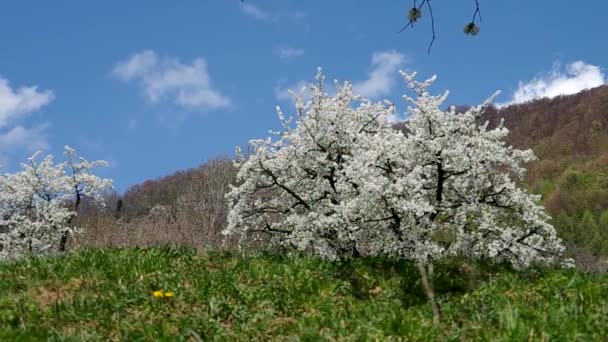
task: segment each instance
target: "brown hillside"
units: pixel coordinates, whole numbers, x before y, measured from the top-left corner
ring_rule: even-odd
[[[490,108],[481,118],[482,123],[489,119],[491,126],[497,124],[502,117],[505,121],[505,125],[510,131],[508,142],[518,148],[532,148],[538,157],[538,161],[529,166],[527,182],[535,192],[543,193],[546,197],[546,204],[550,211],[555,212],[561,210],[574,211],[581,208],[608,209],[608,86],[601,86],[572,95],[562,96],[552,99],[542,99],[498,109]]]
[[[491,124],[496,124],[501,118],[505,118],[505,124],[510,130],[509,142],[518,147],[535,147],[540,157],[573,156],[588,156],[598,152],[597,147],[591,138],[594,133],[606,133],[608,129],[608,86],[602,86],[571,95],[557,97],[553,99],[541,99],[521,104],[513,105],[500,109],[492,108],[484,114],[482,121],[489,120]]]

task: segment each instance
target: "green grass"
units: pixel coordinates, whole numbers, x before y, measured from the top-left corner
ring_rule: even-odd
[[[151,249],[84,249],[66,257],[41,258],[0,265],[0,341],[60,340],[125,340],[130,341],[149,340],[296,340],[309,341],[332,340],[493,340],[522,341],[526,340],[587,341],[608,340],[608,277],[561,270],[532,270],[520,273],[499,266],[476,265],[477,272],[465,272],[458,262],[448,262],[435,266],[435,284],[444,317],[440,325],[433,325],[431,310],[421,289],[415,267],[406,262],[377,258],[338,263],[326,262],[310,257],[262,256],[245,258],[221,253],[199,254],[187,249],[155,248]],[[151,293],[157,290],[174,291],[174,298],[155,298]]]

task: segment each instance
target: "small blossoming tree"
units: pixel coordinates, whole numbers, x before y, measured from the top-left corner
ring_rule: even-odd
[[[488,130],[488,123],[478,126],[479,117],[490,100],[463,113],[456,113],[454,108],[444,112],[440,108],[447,95],[431,96],[427,90],[435,78],[422,82],[414,81],[414,75],[401,74],[417,97],[404,96],[412,105],[404,133],[391,127],[390,116],[394,114],[394,107],[387,102],[374,104],[354,94],[350,85],[337,86],[337,94],[329,97],[321,88],[322,76],[318,75],[319,85],[311,87],[312,99],[305,103],[301,94],[296,97],[297,120],[294,125],[278,111],[284,129],[277,140],[253,140],[251,155],[237,160],[239,185],[233,188],[227,196],[231,207],[226,234],[238,234],[244,237],[259,234],[269,235],[272,242],[333,257],[387,254],[417,261],[423,284],[431,302],[435,304],[433,292],[427,277],[427,270],[433,260],[453,255],[495,259],[511,263],[516,267],[563,262],[562,255],[564,248],[553,227],[547,222],[549,217],[537,203],[539,196],[529,194],[515,184],[525,173],[524,163],[535,159],[531,150],[520,151],[504,143],[508,130],[502,125]],[[438,307],[433,305],[437,319],[439,315]]]
[[[75,151],[66,145],[64,152],[67,159],[64,163],[55,164],[53,156],[49,155],[39,162],[35,161],[41,152],[34,153],[27,164],[22,164],[22,171],[11,174],[0,175],[0,260],[10,260],[26,255],[45,255],[64,251],[68,236],[76,228],[69,225],[83,199],[87,198],[101,206],[105,205],[102,198],[104,191],[112,187],[112,180],[102,179],[92,174],[92,168],[108,165],[103,161],[89,162],[83,158],[77,156]]]

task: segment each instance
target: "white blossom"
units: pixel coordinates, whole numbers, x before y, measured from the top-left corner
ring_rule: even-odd
[[[103,161],[90,162],[78,156],[72,148],[65,146],[64,151],[67,161],[55,165],[53,156],[49,155],[37,163],[40,152],[36,152],[26,163],[21,164],[22,170],[12,174],[0,175],[0,260],[15,259],[25,255],[46,255],[56,253],[62,248],[61,241],[70,232],[77,231],[78,227],[70,227],[70,221],[76,214],[76,210],[81,201],[86,198],[103,207],[103,192],[112,187],[112,180],[102,179],[91,173],[93,168],[108,165]]]
[[[531,150],[521,151],[507,145],[504,140],[508,133],[502,122],[491,130],[487,124],[477,125],[480,115],[493,98],[460,114],[453,108],[443,112],[440,108],[448,94],[433,96],[426,91],[435,78],[422,82],[414,81],[415,74],[401,74],[416,96],[403,96],[411,105],[404,133],[393,128],[389,119],[396,109],[387,101],[373,103],[356,95],[347,81],[342,86],[335,82],[336,96],[330,96],[322,90],[323,77],[319,70],[317,84],[310,87],[311,99],[305,102],[303,92],[295,95],[296,120],[287,119],[279,108],[278,115],[284,130],[275,133],[278,139],[251,140],[251,154],[237,158],[238,184],[226,195],[231,207],[226,235],[240,235],[243,243],[267,236],[271,242],[317,253],[330,258],[358,255],[389,254],[426,263],[450,255],[464,255],[473,258],[490,258],[511,262],[515,267],[562,262],[563,247],[543,208],[537,204],[539,198],[518,187],[516,182],[525,175],[525,163],[536,159]]]

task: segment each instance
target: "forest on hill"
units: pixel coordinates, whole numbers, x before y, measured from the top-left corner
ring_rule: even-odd
[[[491,125],[495,125],[504,117],[506,127],[511,131],[506,141],[518,148],[532,148],[539,159],[528,167],[527,183],[534,192],[543,194],[545,204],[551,213],[556,214],[563,210],[570,214],[579,212],[586,209],[600,211],[608,208],[608,86],[602,86],[567,96],[560,96],[553,99],[541,99],[500,109],[493,108],[487,111],[482,121],[489,120]]]
[[[608,254],[608,86],[601,86],[572,95],[541,99],[500,109],[493,108],[487,112],[482,120],[489,120],[494,126],[504,117],[505,125],[511,131],[506,140],[516,148],[531,148],[539,159],[529,165],[526,184],[531,192],[542,194],[544,205],[553,218],[553,223],[580,263],[596,266],[606,272],[606,263],[595,264]]]
[[[584,270],[606,272],[608,268],[608,86],[601,86],[572,95],[541,99],[501,108],[489,107],[480,120],[480,125],[489,120],[490,127],[497,125],[502,117],[509,132],[507,142],[517,148],[533,150],[539,160],[529,163],[525,185],[530,192],[542,194],[542,202],[552,217],[552,222],[567,245],[569,253]],[[177,243],[205,249],[223,244],[220,232],[225,228],[228,209],[223,196],[236,179],[236,170],[228,157],[221,156],[193,168],[131,186],[123,195],[109,194],[106,199],[108,211],[99,212],[92,206],[83,206],[77,221],[86,228],[82,240],[88,244],[103,246],[150,245],[166,243]],[[404,128],[397,123],[396,128]]]

